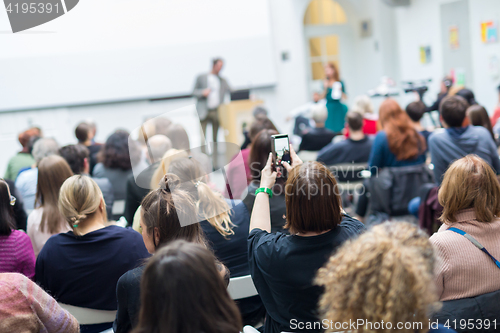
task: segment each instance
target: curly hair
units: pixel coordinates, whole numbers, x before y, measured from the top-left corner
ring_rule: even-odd
[[[325,291],[319,302],[320,310],[324,318],[333,323],[342,323],[362,319],[368,324],[352,332],[428,332],[428,314],[439,309],[440,305],[435,290],[432,269],[434,258],[432,247],[426,234],[418,230],[416,226],[406,223],[389,222],[373,227],[370,231],[343,245],[336,254],[329,259],[325,266],[318,271],[316,283],[324,287]],[[397,327],[398,322],[413,323],[409,329]],[[384,329],[375,329],[373,323],[386,322]],[[392,323],[392,328],[388,327],[387,323]]]

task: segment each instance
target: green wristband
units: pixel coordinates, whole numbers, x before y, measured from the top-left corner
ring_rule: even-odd
[[[255,195],[257,195],[259,193],[264,192],[268,194],[270,199],[271,197],[272,199],[273,194],[271,189],[262,187],[257,189],[256,188]]]

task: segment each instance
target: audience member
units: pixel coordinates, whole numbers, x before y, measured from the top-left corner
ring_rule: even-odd
[[[326,106],[320,105],[315,105],[311,111],[313,119],[315,123],[315,127],[303,135],[299,150],[314,151],[318,151],[330,143],[336,134],[332,131],[326,128],[325,127],[325,122],[328,116],[328,111]]]
[[[124,216],[129,226],[132,226],[134,215],[140,205],[141,200],[146,196],[150,189],[151,180],[155,171],[157,170],[165,153],[172,148],[172,144],[169,138],[164,135],[156,134],[148,140],[148,151],[147,158],[150,165],[138,175],[131,174],[127,177],[126,184],[126,195]]]
[[[150,261],[145,270],[141,285],[141,307],[138,324],[133,333],[167,332],[186,333],[200,332],[213,333],[236,333],[242,331],[241,317],[235,304],[228,294],[225,284],[218,273],[213,255],[204,247],[200,245],[178,240],[161,249]]]
[[[323,162],[326,166],[345,163],[367,163],[369,159],[371,150],[372,148],[373,140],[365,135],[363,132],[363,124],[364,122],[362,114],[357,112],[349,111],[346,116],[346,122],[349,129],[350,135],[348,139],[338,142],[329,144],[319,151],[317,158],[317,162]]]
[[[464,88],[459,90],[454,94],[457,96],[463,97],[467,102],[469,106],[470,106],[478,104],[475,99],[475,96],[472,90]]]
[[[59,154],[66,160],[74,175],[78,174],[89,175],[90,173],[89,151],[86,146],[79,144],[75,145],[68,145],[59,149]],[[91,177],[98,185],[103,195],[106,205],[107,215],[111,216],[112,212],[112,208],[114,201],[114,195],[113,188],[110,182],[107,178],[99,178]]]
[[[260,105],[259,105],[254,108],[252,112],[253,118],[252,125],[256,122],[260,121],[267,120],[271,122],[268,117],[268,112],[266,108]],[[246,123],[243,124],[243,129],[244,141],[240,149],[243,150],[247,148],[251,143],[250,135],[248,130],[246,130]]]
[[[31,137],[36,136],[40,134],[39,130],[34,127],[19,134],[18,139],[22,147],[22,150],[10,159],[8,163],[4,178],[10,180],[15,181],[18,175],[20,170],[24,168],[30,167],[35,164],[35,160],[31,154],[28,150],[28,144]]]
[[[246,241],[249,231],[250,216],[245,205],[239,200],[225,201],[221,195],[215,192],[205,183],[206,179],[199,163],[192,159],[183,158],[172,161],[168,172],[179,176],[181,183],[180,188],[185,190],[193,196],[198,212],[199,219],[204,219],[200,223],[209,244],[217,258],[226,265],[230,272],[230,277],[237,277],[249,275],[248,256]],[[259,296],[250,297],[237,302],[242,314],[244,324],[252,326],[262,321],[265,311]]]
[[[46,293],[43,289],[23,275],[18,273],[0,273],[0,332],[47,333],[80,333],[78,321],[69,313],[60,307],[56,300]]]
[[[163,184],[150,192],[143,200],[141,204],[141,213],[140,224],[143,241],[148,252],[153,254],[162,246],[176,239],[180,239],[205,245],[206,241],[197,218],[195,205],[190,194],[179,188],[180,180],[178,176],[172,174],[168,174],[162,178]],[[116,295],[118,302],[118,309],[116,319],[113,326],[116,333],[128,332],[136,326],[140,307],[140,282],[145,266],[141,265],[123,274],[118,281],[116,289]]]
[[[493,132],[493,129],[488,113],[484,107],[477,104],[469,107],[466,112],[470,125],[475,126],[482,126],[488,130],[493,140],[495,141],[495,136]]]
[[[94,167],[93,176],[99,178],[108,178],[113,187],[114,201],[126,199],[126,180],[128,176],[132,174],[132,167],[138,165],[140,161],[141,155],[140,149],[138,145],[135,141],[130,141],[131,145],[129,147],[129,136],[128,132],[121,130],[117,130],[109,137],[99,153],[99,163]],[[118,214],[111,217],[114,221],[119,218],[122,214]]]
[[[429,314],[440,307],[433,280],[434,252],[426,234],[410,223],[386,222],[373,228],[355,240],[346,243],[330,258],[325,266],[319,270],[316,283],[326,289],[318,305],[323,317],[332,329],[344,326],[350,322],[357,323],[353,328],[349,326],[352,332],[403,332],[407,333],[422,332],[456,332],[443,326],[444,322],[431,328]],[[380,328],[382,322],[384,327]]]
[[[168,128],[172,125],[172,121],[170,119],[163,117],[159,116],[161,117],[156,117],[153,122],[155,126],[155,135],[162,135],[167,136],[168,130]]]
[[[439,111],[440,105],[442,100],[449,95],[451,89],[453,85],[453,78],[449,76],[446,76],[442,79],[440,87],[440,91],[435,102],[430,106],[427,106],[425,112],[438,111]],[[420,95],[416,95],[419,97],[420,99]]]
[[[468,155],[452,163],[444,175],[438,196],[439,201],[443,208],[443,212],[440,218],[443,224],[438,231],[430,239],[441,258],[436,269],[436,276],[437,294],[441,301],[472,297],[494,291],[500,290],[500,264],[492,258],[500,258],[500,244],[497,240],[500,236],[500,200],[500,185],[492,168],[483,160],[475,155]]]
[[[217,161],[211,161],[209,157],[203,152],[203,147],[197,148],[191,150],[190,145],[190,141],[187,133],[183,126],[179,124],[172,124],[168,129],[166,135],[172,142],[172,148],[180,150],[185,150],[189,155],[198,160],[207,174],[213,172],[213,165]]]
[[[261,170],[265,167],[269,154],[271,151],[272,140],[271,136],[279,133],[277,131],[265,129],[259,132],[253,141],[250,153],[250,159],[249,159],[252,178],[251,182],[247,189],[248,194],[243,200],[244,203],[249,213],[253,212],[256,197],[255,192],[258,188],[261,181]],[[272,232],[288,232],[283,229],[286,222],[285,218],[286,214],[286,210],[284,188],[285,179],[280,177],[272,188],[274,194],[270,199],[271,228]]]
[[[89,172],[91,175],[95,166],[98,162],[98,157],[97,159],[98,154],[102,147],[102,144],[96,144],[94,141],[93,142],[96,130],[95,124],[92,125],[87,122],[82,122],[76,127],[75,131],[75,135],[78,141],[78,143],[88,148],[89,156]]]
[[[363,117],[363,126],[362,130],[365,135],[374,135],[377,133],[378,129],[377,125],[378,121],[378,116],[374,112],[372,103],[370,97],[366,95],[362,95],[355,97],[353,104],[350,111],[356,112],[360,113]],[[349,139],[350,133],[347,122],[344,128],[344,136]]]
[[[132,230],[113,225],[106,226],[107,219],[104,199],[98,186],[90,177],[83,175],[76,175],[67,179],[61,187],[59,199],[59,210],[65,218],[70,231],[53,236],[47,242],[38,256],[36,264],[36,282],[60,302],[66,304],[84,308],[100,310],[117,310],[116,285],[119,277],[129,270],[140,265],[141,261],[149,256],[140,235]],[[102,324],[86,325],[81,325],[81,332],[100,332],[113,326],[111,322]]]
[[[289,174],[285,188],[287,219],[286,228],[290,230],[290,235],[279,233],[271,233],[271,223],[269,205],[269,198],[278,173],[272,170],[272,154],[268,154],[267,162],[263,170],[258,194],[255,200],[255,208],[252,212],[248,242],[249,259],[252,278],[267,311],[264,331],[268,333],[290,331],[292,319],[302,322],[311,322],[318,321],[317,304],[322,291],[318,286],[313,285],[313,280],[318,269],[323,266],[330,254],[345,241],[355,236],[364,230],[364,224],[344,214],[341,205],[341,201],[336,188],[337,184],[335,178],[329,170],[318,162],[308,162],[303,164],[292,149],[291,154],[292,167],[287,162],[283,163]],[[323,332],[321,328],[306,330],[312,332]]]
[[[22,197],[15,187],[14,181],[5,179],[5,181],[8,185],[12,196],[16,198],[15,202],[13,205],[13,212],[15,220],[15,227],[14,229],[26,231],[27,229],[27,218],[28,216],[24,208],[24,201]]]
[[[399,167],[422,164],[425,163],[425,156],[426,146],[425,139],[414,127],[409,116],[404,112],[396,101],[392,99],[386,99],[380,106],[379,112],[380,122],[382,130],[378,132],[374,140],[369,160],[369,168]]]
[[[28,214],[35,208],[36,195],[38,178],[38,170],[37,166],[44,157],[58,154],[59,146],[55,140],[51,138],[42,138],[35,142],[32,153],[35,160],[35,165],[31,168],[19,174],[15,184],[17,189],[24,200],[24,207]]]
[[[240,154],[242,158],[238,158],[238,154],[234,156],[226,170],[226,174],[228,182],[224,195],[226,198],[237,199],[241,199],[245,190],[252,180],[249,160],[252,143],[259,132],[264,129],[273,130],[277,131],[275,125],[266,117],[260,116],[256,118],[252,124],[248,133],[248,137],[249,141],[245,148],[241,148]],[[245,179],[243,179],[243,168],[245,172]]]
[[[153,174],[150,184],[150,189],[153,190],[159,189],[163,181],[164,176],[168,171],[170,164],[175,160],[181,158],[187,158],[189,157],[188,153],[184,150],[180,150],[173,148],[165,153],[160,163]]]
[[[0,264],[0,273],[9,272],[16,272],[21,273],[33,280],[35,273],[35,257],[32,245],[28,236],[22,231],[16,230],[15,225],[13,206],[16,202],[16,198],[12,196],[8,185],[5,181],[0,179],[0,251],[1,255]]]
[[[491,122],[492,126],[494,126],[498,123],[497,122],[500,117],[500,84],[497,88],[498,94],[498,103],[496,108],[495,109],[491,118]]]
[[[73,175],[68,163],[61,157],[56,155],[52,155],[42,159],[38,165],[38,178],[36,194],[36,199],[37,207],[28,215],[27,232],[31,240],[35,254],[37,257],[49,238],[53,235],[70,230],[58,208],[58,204],[60,189],[65,180]]]
[[[406,112],[410,118],[412,122],[414,127],[425,139],[427,144],[431,132],[425,129],[421,124],[421,119],[426,111],[426,107],[424,103],[420,101],[409,103],[406,108]]]
[[[434,169],[435,180],[438,185],[442,182],[442,178],[450,163],[469,154],[476,154],[487,162],[494,170],[498,174],[500,171],[500,162],[496,146],[490,134],[486,128],[479,126],[463,126],[468,106],[467,101],[459,96],[450,96],[443,100],[440,107],[440,118],[441,122],[445,128],[434,131],[429,138],[429,148]]]

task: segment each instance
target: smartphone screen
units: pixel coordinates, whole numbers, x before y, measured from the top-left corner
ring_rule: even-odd
[[[273,141],[273,159],[275,163],[275,167],[281,167],[283,160],[291,164],[290,147],[288,134],[284,134],[282,135],[272,135]]]

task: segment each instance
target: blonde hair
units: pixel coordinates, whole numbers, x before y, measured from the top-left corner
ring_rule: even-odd
[[[494,172],[487,162],[476,155],[468,155],[452,163],[444,175],[443,181],[438,193],[438,197],[439,203],[443,206],[443,210],[440,220],[446,224],[451,223],[456,221],[456,215],[459,211],[464,209],[473,208],[475,212],[477,221],[482,222],[491,222],[496,217],[500,216],[500,185]]]
[[[60,191],[58,207],[75,234],[79,234],[78,229],[79,225],[93,215],[104,201],[100,187],[89,176],[83,175],[76,175],[67,179],[63,184]],[[103,212],[105,222],[107,219],[106,212],[104,203]]]
[[[320,311],[325,319],[334,323],[356,322],[359,318],[372,323],[381,322],[392,323],[392,328],[376,329],[367,325],[351,332],[393,332],[398,322],[414,322],[421,326],[426,333],[428,329],[428,314],[439,309],[440,305],[435,289],[432,265],[434,256],[432,247],[426,234],[418,230],[416,226],[406,223],[389,222],[376,226],[358,238],[343,245],[336,254],[329,259],[325,266],[318,271],[316,283],[324,287],[325,291],[319,302]],[[398,329],[398,332],[415,333],[414,325],[409,329]]]
[[[201,167],[200,163],[193,158],[181,158],[173,161],[170,165],[168,172],[177,175],[181,181],[181,187],[192,195],[196,200],[196,206],[198,215],[209,222],[222,236],[226,237],[234,234],[233,230],[234,225],[231,221],[229,214],[230,209],[229,205],[220,193],[213,191],[205,182],[205,175]]]
[[[369,96],[365,95],[359,95],[354,98],[353,104],[351,110],[352,111],[358,112],[362,114],[363,115],[369,113],[373,113],[373,105]]]
[[[160,185],[159,185],[163,178],[167,173],[171,162],[176,159],[188,157],[188,153],[183,150],[173,149],[169,149],[163,156],[159,166],[154,173],[151,180],[150,185],[151,190],[159,189]]]

